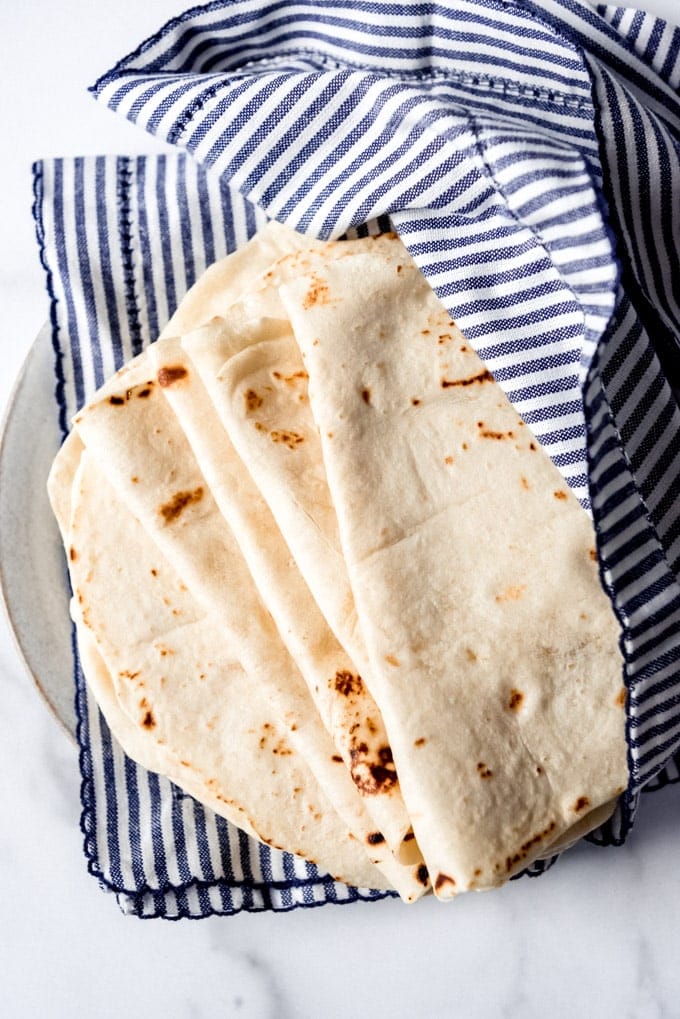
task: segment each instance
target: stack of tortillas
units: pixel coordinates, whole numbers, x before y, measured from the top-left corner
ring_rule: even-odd
[[[188,294],[159,340],[110,380],[78,415],[51,472],[50,494],[67,550],[81,657],[89,685],[123,750],[268,845],[302,855],[341,881],[376,888],[394,888],[409,902],[432,888],[439,898],[499,885],[538,857],[549,856],[607,819],[627,781],[624,706],[617,624],[600,586],[591,521],[393,235],[322,245],[273,223],[239,252],[212,267]]]

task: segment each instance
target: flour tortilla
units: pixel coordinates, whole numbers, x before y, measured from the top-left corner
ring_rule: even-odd
[[[150,541],[173,567],[196,601],[220,623],[224,642],[250,679],[267,691],[275,718],[285,726],[289,744],[306,761],[327,797],[373,861],[381,868],[404,898],[410,901],[421,895],[426,883],[424,868],[408,859],[398,863],[371,818],[331,740],[323,727],[301,676],[280,639],[271,616],[264,609],[233,534],[221,514],[176,417],[148,360],[139,362],[134,377],[123,376],[118,391],[92,401],[76,418],[78,436],[121,502],[143,526]]]
[[[247,674],[225,647],[220,624],[195,601],[99,472],[86,449],[82,456],[73,487],[70,532],[70,565],[79,635],[85,634],[84,663],[88,678],[125,749],[146,766],[161,772],[248,833],[276,848],[285,848],[313,862],[340,880],[384,888],[390,884],[369,862],[360,844],[352,837],[322,793],[307,766],[295,752],[262,687]]]
[[[383,715],[414,830],[439,897],[499,885],[553,845],[589,812],[598,824],[602,807],[621,793],[627,781],[623,691],[616,621],[599,583],[591,521],[405,253],[396,267],[369,250],[279,288],[309,375],[309,391],[346,562],[371,665],[373,691]]]

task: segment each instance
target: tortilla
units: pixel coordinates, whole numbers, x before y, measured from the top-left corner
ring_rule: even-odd
[[[146,766],[161,772],[223,816],[270,846],[289,849],[341,880],[385,889],[391,885],[369,862],[360,844],[342,823],[288,737],[261,685],[244,671],[225,646],[220,623],[196,602],[100,473],[87,449],[82,456],[73,487],[70,533],[70,568],[83,664],[90,684],[124,749]]]
[[[400,854],[411,825],[399,791],[395,770],[385,766],[387,740],[377,708],[352,663],[335,640],[297,568],[269,510],[228,438],[210,396],[214,374],[212,366],[220,367],[229,343],[229,329],[221,319],[182,339],[160,339],[149,351],[157,379],[166,382],[160,387],[182,426],[200,470],[221,512],[237,540],[264,606],[270,611],[285,646],[300,671],[323,722],[352,777],[377,830],[392,850]],[[411,836],[404,862],[422,864]],[[190,359],[182,345],[191,350],[194,360]],[[205,386],[196,368],[205,377]]]
[[[396,265],[369,249],[279,288],[309,375],[309,397],[320,440],[344,556],[371,665],[372,690],[384,718],[407,807],[437,895],[444,899],[466,889],[495,887],[543,854],[588,813],[599,823],[600,807],[614,799],[627,783],[624,705],[617,623],[599,583],[592,524],[556,470],[405,253]]]
[[[409,859],[397,863],[365,806],[348,772],[320,721],[302,677],[284,647],[272,619],[260,601],[250,573],[232,533],[221,514],[176,417],[149,363],[141,360],[131,375],[122,376],[118,390],[93,401],[75,418],[78,436],[121,502],[142,525],[150,541],[177,572],[197,603],[220,622],[223,642],[251,680],[266,690],[275,716],[285,727],[288,741],[310,767],[322,789],[373,862],[389,875],[392,883],[407,901],[420,896],[427,885],[423,867]]]

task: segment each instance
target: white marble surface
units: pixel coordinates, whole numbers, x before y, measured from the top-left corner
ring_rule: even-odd
[[[514,883],[497,893],[464,897],[447,907],[429,900],[410,908],[391,902],[173,924],[124,918],[86,872],[81,849],[76,751],[43,706],[21,666],[3,617],[0,633],[0,1014],[10,1017],[128,1016],[198,1018],[206,1015],[287,1019],[345,1016],[358,1011],[373,1016],[534,1017],[610,1016],[650,1019],[680,1016],[680,878],[676,840],[680,839],[680,787],[646,797],[634,835],[622,850],[599,850],[585,845],[569,853],[547,877]],[[154,151],[160,147],[93,103],[84,89],[102,70],[185,5],[179,0],[119,0],[105,7],[83,0],[27,0],[22,4],[4,4],[0,17],[2,57],[0,64],[4,143],[0,171],[2,242],[0,246],[1,338],[0,408],[4,408],[20,363],[47,313],[30,214],[30,161],[43,155]],[[672,16],[678,0],[649,0],[649,8]]]

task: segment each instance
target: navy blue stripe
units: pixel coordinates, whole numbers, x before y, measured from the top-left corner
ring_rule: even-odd
[[[54,184],[53,209],[55,236],[55,252],[57,260],[57,269],[63,285],[66,311],[67,334],[69,338],[69,353],[72,364],[76,409],[81,407],[85,402],[83,366],[80,351],[73,294],[71,286],[65,243],[66,234],[64,217],[63,160],[54,160]]]
[[[154,279],[153,275],[151,251],[149,241],[150,231],[144,195],[147,171],[147,164],[143,157],[139,157],[136,161],[137,193],[137,203],[139,220],[138,231],[138,241],[140,249],[142,274],[150,337],[157,338],[160,332]]]

